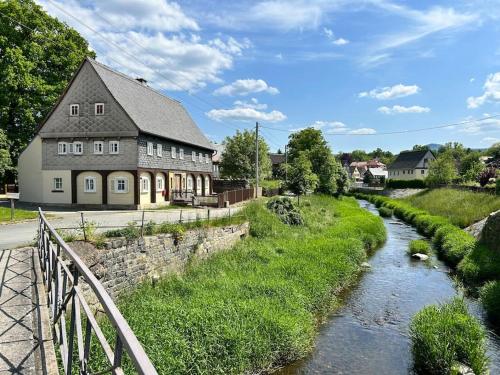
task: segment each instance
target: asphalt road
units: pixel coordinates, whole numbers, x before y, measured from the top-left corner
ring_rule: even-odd
[[[130,222],[135,222],[141,224],[143,211],[88,211],[66,212],[56,212],[46,211],[46,213],[54,216],[48,219],[55,228],[77,228],[81,222],[81,212],[83,212],[85,220],[96,222],[98,227],[100,227],[99,231],[104,231],[109,229],[127,225]],[[28,221],[10,224],[0,224],[0,250],[9,249],[27,245],[33,243],[37,233],[37,220]],[[144,222],[147,223],[150,219],[157,223],[166,222],[179,222],[182,216],[183,221],[193,221],[197,219],[206,219],[208,214],[208,209],[198,209],[188,208],[181,210],[176,209],[166,210],[153,210],[144,212]],[[226,217],[229,213],[229,208],[210,208],[210,218]],[[241,207],[231,207],[231,216],[239,211]]]

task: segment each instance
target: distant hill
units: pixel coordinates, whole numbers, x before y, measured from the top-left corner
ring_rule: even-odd
[[[443,145],[434,143],[429,144],[425,145],[426,146],[432,151],[438,151],[442,146],[443,148]]]

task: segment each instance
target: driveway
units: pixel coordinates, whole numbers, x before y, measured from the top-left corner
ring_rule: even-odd
[[[77,228],[81,222],[81,214],[82,212],[85,220],[96,222],[101,231],[122,226],[126,226],[129,222],[141,223],[142,219],[143,211],[75,211],[70,212],[54,211],[45,211],[46,214],[54,215],[48,219],[55,228]],[[33,243],[37,233],[37,220],[0,225],[0,250],[13,248]],[[208,215],[208,209],[187,208],[185,209],[178,209],[156,210],[144,211],[144,222],[146,223],[151,220],[157,223],[166,222],[193,221],[197,219],[206,219]],[[210,218],[216,218],[228,216],[230,211],[232,215],[240,210],[241,206],[237,207],[225,208],[210,208]]]

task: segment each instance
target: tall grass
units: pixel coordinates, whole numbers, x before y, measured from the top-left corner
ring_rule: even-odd
[[[336,199],[323,196],[313,196],[306,199],[311,203],[302,207],[301,212],[305,219],[305,226],[287,226],[259,203],[250,203],[244,212],[250,222],[251,236],[238,244],[230,251],[220,253],[203,262],[193,263],[184,274],[164,278],[155,287],[145,283],[119,301],[120,309],[145,348],[160,374],[204,373],[208,374],[251,373],[277,366],[305,356],[313,346],[317,322],[337,305],[337,295],[356,280],[361,264],[366,259],[366,251],[382,243],[386,235],[382,220],[360,208],[353,198]]]
[[[15,208],[13,221],[18,221],[37,218],[36,217],[38,216],[38,212],[34,210],[27,210],[16,208]],[[0,222],[7,222],[11,221],[11,211],[10,207],[0,207]]]
[[[426,211],[433,215],[438,215],[447,218],[453,224],[463,228],[486,217],[490,213],[500,209],[500,197],[489,194],[443,188],[428,190],[423,192],[403,199],[403,201],[410,204],[415,207]]]

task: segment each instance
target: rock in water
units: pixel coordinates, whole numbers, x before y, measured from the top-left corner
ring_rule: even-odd
[[[371,266],[368,262],[365,262],[361,263],[361,268],[366,269],[370,269],[371,267]]]
[[[474,371],[469,367],[461,363],[457,362],[455,363],[454,363],[451,369],[451,374],[454,375],[475,375]]]
[[[483,243],[491,250],[500,252],[500,210],[490,214],[487,219],[483,229],[481,233],[480,240]]]
[[[424,261],[429,259],[429,256],[425,254],[417,253],[416,253],[412,255],[413,258],[418,259]]]

